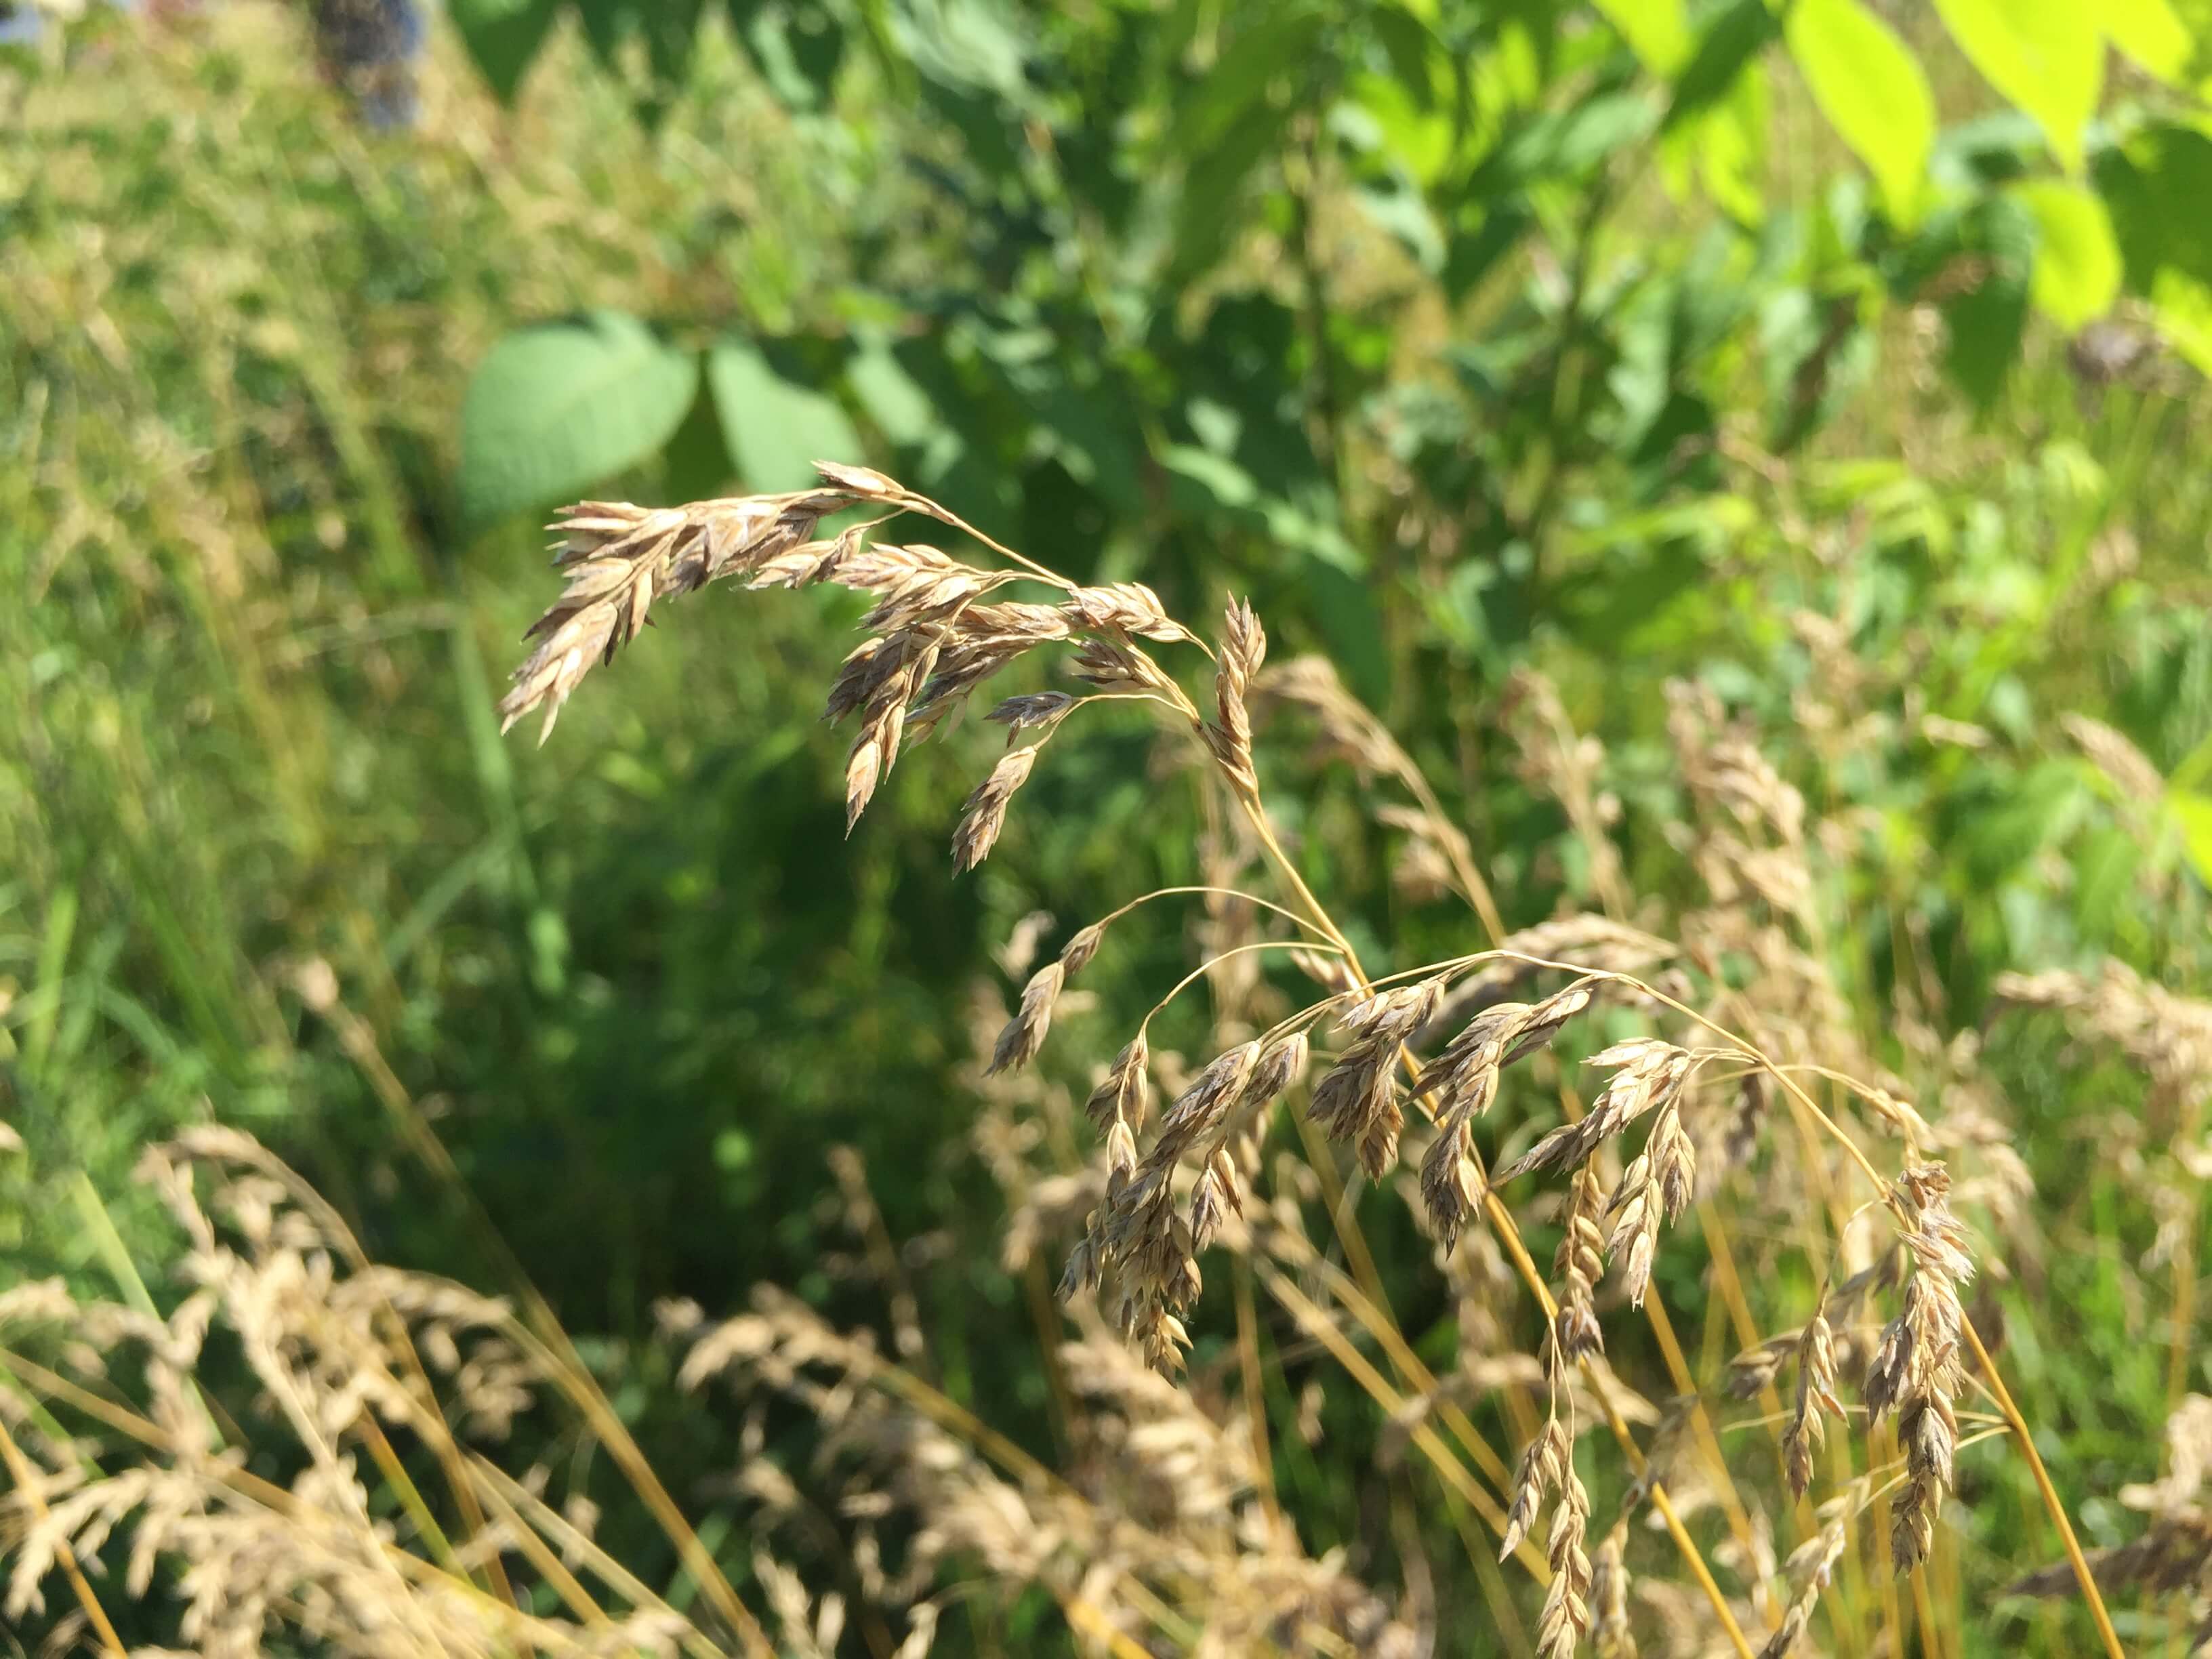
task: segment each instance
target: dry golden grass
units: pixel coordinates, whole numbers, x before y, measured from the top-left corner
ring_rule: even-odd
[[[1885,1176],[1788,1069],[1717,1019],[1630,975],[1492,951],[1371,977],[1278,842],[1262,803],[1250,707],[1260,690],[1319,719],[1325,743],[1415,795],[1392,820],[1420,844],[1423,879],[1458,885],[1497,933],[1486,884],[1407,757],[1327,672],[1306,664],[1266,679],[1267,634],[1248,603],[1232,602],[1213,643],[1166,617],[1149,589],[1087,590],[976,533],[954,514],[879,473],[825,464],[821,492],[651,513],[591,505],[562,521],[569,586],[501,709],[509,722],[543,704],[550,720],[588,668],[636,635],[650,597],[734,574],[757,586],[839,581],[878,599],[830,698],[830,714],[860,721],[848,773],[848,818],[863,811],[909,729],[933,730],[985,678],[1049,645],[1073,647],[1077,676],[1099,694],[1148,700],[1193,736],[1280,884],[1293,935],[1233,947],[1336,957],[1321,996],[1206,1061],[1176,1093],[1141,1150],[1148,1050],[1142,1027],[1109,1066],[1090,1107],[1108,1133],[1106,1182],[1070,1257],[1066,1291],[1110,1285],[1120,1329],[1154,1365],[1171,1366],[1188,1341],[1183,1320],[1204,1285],[1198,1255],[1243,1208],[1263,1120],[1303,1082],[1316,1031],[1333,1028],[1339,1048],[1311,1086],[1305,1117],[1376,1182],[1395,1170],[1411,1109],[1430,1136],[1417,1190],[1447,1253],[1474,1212],[1485,1214],[1549,1317],[1541,1357],[1548,1407],[1514,1481],[1501,1552],[1510,1556],[1549,1503],[1548,1590],[1535,1638],[1545,1656],[1568,1654],[1591,1627],[1587,1492],[1573,1465],[1577,1367],[1632,1460],[1641,1460],[1595,1365],[1604,1347],[1596,1291],[1610,1265],[1634,1306],[1644,1306],[1664,1224],[1681,1219],[1698,1188],[1698,1147],[1685,1115],[1711,1073],[1741,1079],[1724,1149],[1741,1162],[1765,1126],[1769,1082],[1858,1167],[1911,1261],[1896,1310],[1865,1360],[1863,1389],[1869,1434],[1893,1412],[1904,1466],[1888,1513],[1891,1553],[1901,1573],[1926,1561],[1954,1468],[1969,1346],[2008,1419],[2008,1400],[1959,1300],[1975,1264],[1924,1121],[1884,1087],[1838,1079],[1905,1144],[1899,1173]],[[1775,967],[1814,1030],[1842,1025],[1820,963],[1784,927],[1816,939],[1802,801],[1708,698],[1681,691],[1673,721],[1686,784],[1705,807],[1697,860],[1715,903],[1681,947],[1710,958],[1723,929]],[[1468,1127],[1497,1097],[1500,1074],[1616,991],[1686,1021],[1698,1046],[1647,1036],[1613,1044],[1595,1058],[1613,1073],[1586,1115],[1561,1125],[1493,1175],[1482,1168]],[[1594,884],[1613,909],[1629,908],[1592,753],[1541,678],[1524,674],[1512,699],[1527,768],[1555,791],[1595,858]],[[971,797],[954,844],[962,870],[988,854],[1039,750],[1090,697],[1030,694],[994,711],[1013,734],[1037,724],[1037,741],[1002,760]],[[1825,1296],[1801,1334],[1771,1351],[1797,1364],[1799,1403],[1780,1439],[1791,1486],[1809,1485],[1823,1409],[1840,1417],[1836,1352]],[[1410,1050],[1455,988],[1510,960],[1567,973],[1570,983],[1541,1001],[1484,1006],[1425,1066]],[[978,568],[932,549],[875,549],[858,532],[808,541],[821,517],[851,508],[924,516],[969,532],[1007,562]],[[992,1072],[1028,1066],[1044,1047],[1058,999],[1099,943],[1095,927],[1033,975],[992,1052]],[[1566,1176],[1565,1233],[1549,1285],[1538,1277],[1499,1188],[1540,1172]],[[1213,708],[1204,713],[1146,646],[1192,646],[1213,660]],[[1749,1641],[1677,1522],[1675,1536],[1732,1644],[1748,1656]],[[1648,1116],[1644,1146],[1616,1177],[1607,1174],[1613,1143]],[[1013,581],[1056,591],[1048,605],[980,602]],[[2054,1498],[2051,1511],[2094,1607],[2096,1589]],[[1664,1510],[1665,1486],[1651,1477],[1638,1483]]]
[[[1271,665],[1262,620],[1237,600],[1209,640],[1139,584],[1083,586],[989,539],[949,509],[869,469],[824,465],[817,489],[659,509],[586,502],[558,522],[563,586],[500,710],[552,723],[584,678],[638,637],[655,602],[724,580],[757,588],[836,583],[870,596],[866,638],[834,676],[827,712],[857,728],[845,771],[849,823],[915,738],[944,731],[997,673],[1057,653],[1076,688],[1020,690],[987,710],[1008,745],[966,800],[952,838],[956,872],[990,857],[1047,746],[1109,705],[1141,704],[1224,808],[1202,852],[1204,882],[1139,896],[1039,958],[1048,924],[1025,925],[1006,954],[1022,991],[978,1036],[976,1149],[1007,1196],[1006,1264],[1025,1275],[1062,1251],[1067,1339],[1052,1366],[1069,1462],[1048,1469],[936,1386],[915,1305],[855,1157],[836,1160],[853,1233],[891,1307],[895,1358],[772,1290],[734,1318],[665,1308],[684,1386],[797,1404],[818,1424],[848,1571],[837,1585],[811,1585],[771,1553],[779,1526],[809,1524],[810,1500],[748,1437],[729,1479],[759,1515],[757,1613],[721,1577],[565,1342],[502,1303],[369,1263],[330,1208],[252,1141],[210,1131],[150,1154],[145,1170],[188,1237],[188,1298],[167,1322],[37,1286],[0,1297],[0,1357],[33,1393],[143,1448],[116,1468],[14,1391],[0,1390],[10,1465],[9,1607],[20,1617],[62,1582],[104,1645],[101,1593],[85,1572],[129,1517],[128,1595],[179,1563],[183,1639],[243,1656],[274,1626],[360,1654],[839,1652],[924,1653],[962,1577],[1048,1592],[1086,1651],[1417,1653],[1429,1639],[1413,1565],[1395,1597],[1306,1547],[1273,1488],[1270,1442],[1314,1429],[1269,1415],[1255,1338],[1257,1292],[1385,1413],[1393,1456],[1417,1461],[1453,1509],[1506,1650],[1559,1659],[1579,1650],[1778,1656],[1814,1645],[1824,1607],[1832,1652],[1896,1650],[1899,1591],[1864,1587],[1879,1553],[1911,1594],[1923,1643],[1944,1650],[1928,1579],[1952,1564],[1942,1519],[1967,1448],[2002,1438],[2029,1467],[2066,1560],[2022,1589],[2083,1596],[2108,1654],[2121,1653],[2100,1587],[2209,1588],[2201,1479],[2212,1457],[2202,1400],[2176,1415],[2169,1479],[2126,1496],[2152,1517],[2141,1543],[2085,1555],[1961,1291],[1994,1256],[1958,1212],[2014,1212],[2026,1177],[1959,1044],[1925,1046],[1964,1103],[1931,1119],[1863,1053],[1826,963],[1813,866],[1826,827],[1708,696],[1678,688],[1669,727],[1695,815],[1682,834],[1707,900],[1651,932],[1610,848],[1598,758],[1540,677],[1522,676],[1505,717],[1529,779],[1557,798],[1587,847],[1603,909],[1505,935],[1477,855],[1407,754],[1322,664]],[[1492,943],[1445,961],[1370,967],[1286,852],[1262,795],[1268,721],[1317,727],[1322,748],[1393,790],[1376,814],[1415,851],[1400,877],[1462,898]],[[1173,898],[1204,909],[1202,961],[1133,1025],[1080,1101],[1037,1066],[1076,981],[1136,912]],[[510,1475],[486,1452],[518,1414],[562,1405],[616,1449],[635,1493],[708,1590],[696,1614],[674,1607],[592,1543],[594,1513],[544,1469]],[[2045,975],[2003,988],[2127,1049],[2193,1123],[2209,1066],[2206,1011],[2117,970],[2098,982]],[[1442,1372],[1417,1355],[1389,1314],[1350,1197],[1363,1184],[1405,1194],[1458,1306],[1458,1353]],[[1753,1215],[1794,1241],[1822,1285],[1791,1330],[1759,1330],[1745,1297],[1731,1229]],[[214,1328],[235,1335],[262,1389],[255,1419],[301,1472],[288,1487],[246,1473],[247,1437],[195,1390],[194,1364]],[[1672,1230],[1695,1224],[1711,1256],[1710,1330],[1741,1352],[1698,1378],[1656,1286]],[[1175,1382],[1212,1257],[1228,1265],[1239,1301],[1235,1366]],[[1630,1316],[1650,1327],[1672,1391],[1648,1399],[1607,1362],[1608,1323]],[[1188,1059],[1155,1045],[1152,1018],[1202,981],[1214,999],[1212,1049]],[[1534,1137],[1507,1126],[1491,1168],[1475,1135],[1506,1091],[1559,1108]],[[977,543],[995,563],[873,538],[896,518],[927,518]],[[391,1450],[395,1432],[434,1451],[446,1489],[422,1490]],[[1613,1513],[1595,1515],[1595,1429],[1619,1448]],[[1492,1559],[1520,1562],[1541,1591],[1531,1629]],[[1494,1395],[1521,1447],[1492,1444],[1468,1407]],[[1599,1080],[1586,1103],[1561,1048],[1588,1036]],[[127,1348],[144,1383],[128,1404],[100,1378]],[[374,1510],[364,1459],[400,1503],[404,1528]],[[523,1577],[557,1591],[561,1616],[524,1611]],[[1547,1275],[1526,1242],[1538,1224],[1562,1231]],[[1631,1565],[1647,1524],[1672,1554]],[[43,1330],[53,1365],[24,1353],[23,1329]],[[1167,653],[1212,677],[1201,702]],[[2126,760],[2076,731],[2124,785]],[[1086,1118],[1093,1150],[1054,1158]]]

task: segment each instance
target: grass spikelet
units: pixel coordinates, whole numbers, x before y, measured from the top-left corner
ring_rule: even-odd
[[[1894,1410],[1906,1466],[1906,1482],[1893,1506],[1892,1555],[1899,1571],[1908,1571],[1927,1558],[1936,1514],[1953,1480],[1953,1462],[1958,1432],[1954,1401],[1964,1381],[1959,1351],[1964,1319],[1958,1286],[1973,1271],[1961,1228],[1948,1210],[1949,1176],[1941,1164],[1917,1164],[1900,1176],[1897,1187],[1910,1226],[1905,1240],[1915,1260],[1915,1272],[1904,1288],[1902,1310],[1886,1328],[1867,1376],[1863,1395],[1871,1422]]]
[[[1500,1561],[1510,1559],[1528,1533],[1548,1496],[1560,1486],[1571,1468],[1571,1448],[1565,1425],[1555,1414],[1547,1418],[1538,1435],[1527,1447],[1519,1463],[1498,1553]]]
[[[1592,1554],[1589,1602],[1593,1613],[1592,1641],[1599,1659],[1638,1659],[1638,1651],[1630,1623],[1628,1610],[1629,1576],[1625,1559],[1626,1523],[1616,1522]]]
[[[1858,1498],[1847,1492],[1821,1505],[1820,1530],[1793,1551],[1784,1567],[1793,1592],[1780,1624],[1760,1650],[1759,1659],[1787,1659],[1804,1637],[1834,1569],[1848,1545],[1850,1519]]]
[[[1601,1145],[1645,1114],[1672,1101],[1690,1073],[1693,1056],[1670,1043],[1654,1038],[1636,1038],[1615,1044],[1591,1058],[1589,1064],[1617,1068],[1589,1113],[1577,1122],[1559,1126],[1494,1177],[1500,1186],[1530,1172],[1579,1166]]]
[[[1560,1359],[1571,1363],[1601,1351],[1603,1344],[1595,1308],[1595,1286],[1604,1270],[1604,1240],[1600,1224],[1606,1198],[1595,1172],[1586,1166],[1577,1171],[1571,1185],[1563,1237],[1556,1254],[1554,1269],[1560,1280],[1553,1337]]]
[[[1252,727],[1247,701],[1249,690],[1266,656],[1266,635],[1248,600],[1229,605],[1219,650],[1216,682],[1217,716],[1204,732],[1210,748],[1233,784],[1256,797],[1259,785],[1252,758]]]
[[[1802,1498],[1811,1482],[1814,1454],[1825,1440],[1824,1414],[1843,1419],[1844,1411],[1838,1395],[1837,1364],[1831,1327],[1826,1316],[1828,1300],[1825,1289],[1814,1312],[1797,1338],[1795,1347],[1798,1368],[1794,1407],[1780,1442],[1787,1475],[1792,1492]]]
[[[1571,1659],[1590,1626],[1591,1564],[1583,1547],[1589,1510],[1589,1498],[1570,1460],[1566,1465],[1546,1552],[1553,1576],[1539,1619],[1537,1645],[1541,1659]]]
[[[1036,971],[1025,984],[1016,1014],[1000,1032],[987,1071],[993,1074],[1027,1066],[1037,1054],[1049,1030],[1054,1006],[1065,982],[1067,970],[1058,958]]]
[[[1104,1077],[1085,1103],[1085,1113],[1100,1128],[1118,1121],[1133,1130],[1143,1127],[1149,1107],[1149,1042],[1141,1030],[1112,1060]]]
[[[1370,1178],[1379,1178],[1395,1160],[1398,1137],[1403,1121],[1395,1072],[1402,1043],[1430,1018],[1441,994],[1442,978],[1431,978],[1412,986],[1371,994],[1340,1014],[1339,1024],[1356,1037],[1314,1089],[1308,1115],[1334,1139],[1352,1144]]]
[[[1010,750],[969,797],[953,836],[953,857],[956,872],[963,873],[977,866],[989,854],[1003,828],[1006,811],[1012,796],[1026,781],[1036,758],[1037,748],[1032,745]]]

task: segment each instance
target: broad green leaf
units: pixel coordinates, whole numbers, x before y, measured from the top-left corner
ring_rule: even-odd
[[[1641,63],[1658,75],[1672,76],[1689,58],[1692,48],[1684,0],[1592,0],[1595,7],[1621,36]]]
[[[1355,107],[1372,121],[1381,143],[1424,188],[1435,185],[1451,160],[1455,144],[1455,124],[1451,116],[1417,104],[1397,78],[1366,73],[1352,77],[1346,88],[1352,103],[1339,108]]]
[[[641,321],[624,313],[603,310],[576,320],[526,328],[501,340],[475,372],[463,404],[459,485],[465,518],[477,526],[511,512],[545,507],[657,453],[684,420],[698,382],[696,358],[664,343]]]
[[[1932,93],[1920,64],[1890,27],[1859,0],[1797,0],[1789,15],[1785,33],[1790,52],[1823,115],[1873,173],[1893,218],[1907,224],[1917,217],[1926,165],[1936,136],[1936,113]]]
[[[2166,0],[2100,0],[2094,9],[2106,36],[2113,46],[2152,76],[2172,86],[2181,86],[2196,51],[2190,30]]]
[[[2082,166],[2084,127],[2095,112],[2102,76],[2104,49],[2097,5],[2084,0],[1936,0],[1936,9],[1960,49],[1996,90],[2037,120],[2056,155],[2070,172]]]
[[[1178,107],[1166,147],[1168,153],[1196,165],[1206,152],[1228,141],[1265,106],[1275,103],[1274,92],[1308,69],[1325,26],[1322,13],[1289,3],[1269,9],[1259,21],[1240,29],[1231,40],[1224,42],[1219,63]]]
[[[927,79],[967,90],[1018,99],[1023,92],[1024,43],[1017,9],[997,0],[931,0],[930,3],[905,5],[897,9],[897,24],[892,31],[917,70]],[[825,13],[830,9],[818,3],[795,9],[803,22],[808,12]]]
[[[2191,127],[2161,124],[2147,126],[2130,137],[2125,145],[2100,152],[2094,167],[2094,182],[2108,209],[2125,264],[2126,282],[2131,292],[2149,293],[2160,266],[2167,266],[2199,281],[2212,281],[2212,215],[2204,210],[2212,196],[2212,137]]]
[[[669,500],[697,501],[726,494],[733,476],[730,452],[710,393],[702,383],[681,424],[662,448],[660,477]]]
[[[2025,204],[2002,192],[1985,198],[1968,212],[1961,234],[1961,248],[1982,253],[1988,264],[1979,283],[1941,301],[1947,326],[1946,374],[1984,411],[1996,402],[2020,356],[2034,262],[2035,226]]]
[[[2170,266],[2158,270],[2150,285],[2150,297],[2160,333],[2167,342],[2201,373],[2212,376],[2212,284]]]
[[[1331,656],[1355,693],[1371,705],[1387,706],[1391,688],[1391,665],[1375,584],[1317,551],[1307,551],[1295,564],[1297,587],[1310,603],[1315,621]]]
[[[2014,192],[2036,220],[2038,245],[2032,273],[2031,295],[2037,307],[2071,333],[2106,313],[2118,295],[2122,273],[2120,253],[2104,204],[2093,192],[2079,185],[2058,180],[2036,180],[2020,186]]]
[[[845,30],[841,21],[820,3],[764,5],[762,0],[727,0],[726,9],[732,29],[777,98],[790,108],[819,107],[831,94],[845,49]],[[900,55],[885,60],[885,72],[894,84],[903,84],[909,60]]]
[[[1264,159],[1274,153],[1291,118],[1288,108],[1266,100],[1257,105],[1216,144],[1196,155],[1188,165],[1173,222],[1172,241],[1162,283],[1171,290],[1204,274],[1226,252],[1243,222],[1243,209],[1248,185]]]
[[[803,489],[813,481],[817,459],[856,461],[860,456],[860,441],[837,400],[781,374],[759,347],[746,340],[726,338],[712,347],[708,358],[708,382],[741,482],[748,491],[764,493]]]
[[[555,18],[558,0],[450,0],[448,13],[477,68],[501,101],[512,102],[525,72],[539,51]]]
[[[2168,804],[2181,828],[2185,849],[2200,879],[2212,888],[2212,795],[2179,788],[2168,788]]]

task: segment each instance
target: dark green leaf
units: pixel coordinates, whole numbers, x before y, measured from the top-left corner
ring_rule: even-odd
[[[2199,280],[2212,280],[2212,216],[2205,208],[2212,199],[2212,138],[2193,128],[2152,125],[2133,137],[2124,148],[2106,151],[2097,161],[2094,180],[2106,198],[2123,258],[2128,288],[2147,293],[2159,267],[2168,264]]]
[[[1261,110],[1281,105],[1276,91],[1309,70],[1326,21],[1320,12],[1288,3],[1266,10],[1259,22],[1243,28],[1224,45],[1219,62],[1179,106],[1165,147],[1170,155],[1195,161],[1224,144],[1232,144]]]
[[[1690,61],[1676,81],[1674,96],[1660,128],[1663,132],[1724,100],[1742,70],[1782,33],[1779,18],[1765,0],[1735,0],[1705,31]]]
[[[1432,60],[1442,58],[1445,50],[1429,25],[1409,8],[1401,4],[1384,3],[1376,7],[1370,21],[1390,62],[1394,76],[1407,89],[1416,106],[1425,112],[1435,109],[1437,92],[1431,70]]]
[[[511,102],[527,69],[542,46],[556,15],[557,0],[451,0],[449,13],[472,59],[501,101]]]
[[[1968,252],[1986,263],[1977,285],[1942,301],[1948,339],[1943,367],[1952,380],[1984,411],[1994,404],[2018,361],[2028,307],[2030,274],[2035,253],[2034,221],[2017,201],[1999,196],[1981,203],[1961,226]]]

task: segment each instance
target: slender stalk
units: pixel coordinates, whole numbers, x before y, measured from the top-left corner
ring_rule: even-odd
[[[122,1659],[126,1650],[86,1577],[66,1537],[55,1540],[55,1555],[70,1584],[73,1594],[106,1652],[116,1659]],[[37,1477],[10,1433],[4,1415],[0,1415],[0,1458],[4,1458],[12,1482],[35,1518],[43,1524],[52,1517]]]
[[[1681,1524],[1662,1486],[1654,1481],[1650,1498],[1741,1659],[1754,1659],[1753,1651],[1694,1542]],[[1364,982],[1356,952],[1283,851],[1256,796],[1237,789],[1239,803],[1286,884],[1329,936],[1341,945],[1346,965]],[[1486,1172],[1481,1172],[1484,1211],[1548,1320],[1556,1319],[1557,1306],[1520,1237],[1516,1224],[1489,1187]],[[1644,1469],[1643,1455],[1588,1357],[1578,1363],[1613,1433],[1638,1474]],[[1401,1054],[1405,1065],[1415,1071],[1410,1054]]]
[[[2027,1462],[2045,1506],[2058,1529],[2068,1559],[2083,1594],[2109,1659],[2124,1659],[2124,1655],[2095,1582],[2094,1577],[2033,1441],[2033,1435],[1997,1369],[1970,1319],[1960,1323],[1994,1398]]]

